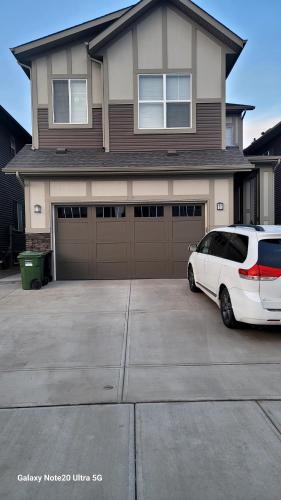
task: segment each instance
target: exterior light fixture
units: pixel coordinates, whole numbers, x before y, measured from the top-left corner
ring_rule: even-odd
[[[39,214],[41,214],[42,210],[42,209],[41,205],[37,204],[35,205],[34,206],[34,213]]]
[[[224,209],[224,203],[222,202],[218,202],[217,205],[217,211],[223,211]]]

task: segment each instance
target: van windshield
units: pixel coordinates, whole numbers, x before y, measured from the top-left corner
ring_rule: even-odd
[[[281,268],[281,239],[265,239],[259,241],[258,254],[258,264],[261,265],[276,268]]]

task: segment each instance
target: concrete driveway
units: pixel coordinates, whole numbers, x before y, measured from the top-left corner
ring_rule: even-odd
[[[17,284],[0,285],[0,497],[6,500],[88,499],[103,500],[246,500],[281,500],[281,332],[275,329],[246,328],[231,332],[223,326],[216,306],[202,294],[194,295],[190,293],[184,280],[135,281],[81,282],[54,283],[39,291],[22,291]]]
[[[258,329],[246,327],[236,331],[230,331],[222,324],[218,309],[204,294],[190,294],[185,280],[135,280],[137,281],[61,282],[54,283],[38,291],[23,291],[16,284],[0,286],[0,307],[1,323],[0,346],[0,407],[127,402],[180,401],[246,399],[281,399],[281,331],[277,329]]]

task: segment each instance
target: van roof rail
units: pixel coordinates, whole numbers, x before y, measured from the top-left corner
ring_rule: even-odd
[[[262,226],[258,225],[250,224],[233,224],[228,227],[233,227],[233,228],[237,227],[244,228],[249,228],[255,230],[255,231],[264,232],[265,230]]]

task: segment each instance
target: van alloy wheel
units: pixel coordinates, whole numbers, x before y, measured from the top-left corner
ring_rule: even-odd
[[[196,285],[194,276],[194,272],[192,266],[190,265],[188,269],[188,278],[190,290],[194,293],[197,293],[201,291]]]
[[[222,319],[225,326],[229,328],[235,328],[238,326],[238,322],[236,320],[233,312],[232,305],[230,297],[228,290],[225,288],[221,291],[220,298],[220,307]]]

